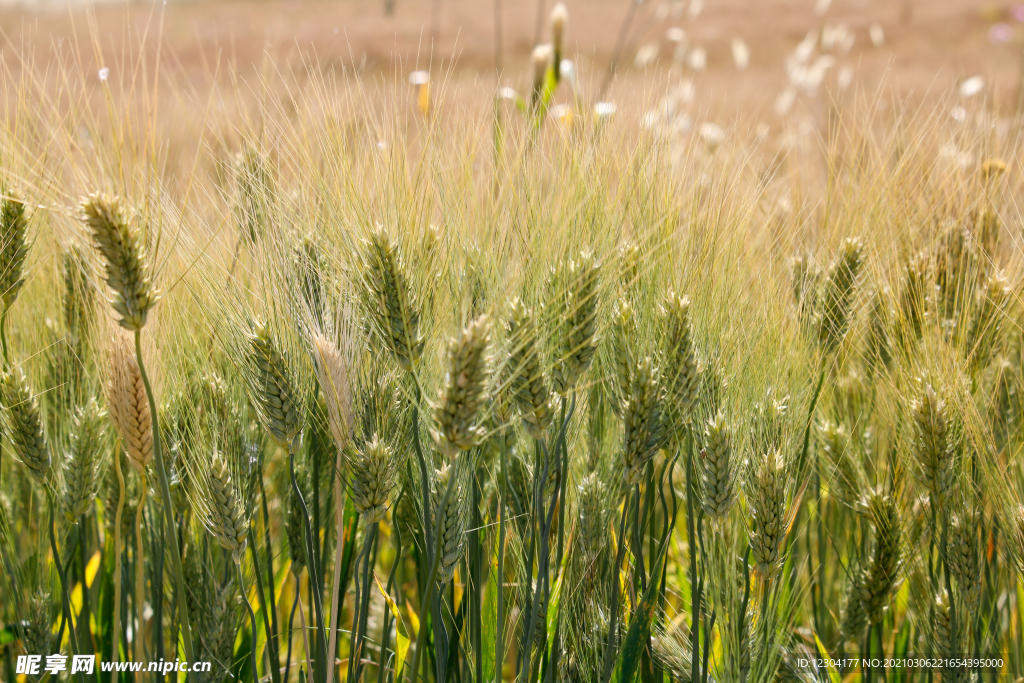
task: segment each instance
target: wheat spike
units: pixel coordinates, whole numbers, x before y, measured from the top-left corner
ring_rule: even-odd
[[[750,536],[751,556],[759,575],[769,580],[775,577],[781,567],[781,556],[782,546],[787,528],[786,494],[787,482],[786,469],[781,453],[777,450],[768,453],[759,459],[748,498],[751,515],[751,525]]]
[[[33,478],[42,483],[46,479],[51,463],[51,456],[44,433],[37,399],[33,394],[24,373],[16,366],[0,375],[0,403],[3,407],[5,435],[9,440],[17,458],[25,464]]]
[[[641,481],[645,466],[656,454],[663,441],[661,406],[662,397],[658,370],[650,357],[646,357],[636,367],[633,373],[629,393],[623,407],[624,441],[622,454],[624,478],[628,485],[636,485]]]
[[[5,308],[10,308],[15,302],[24,283],[24,266],[31,243],[27,238],[28,217],[25,212],[25,202],[15,193],[11,192],[0,203],[0,290]]]
[[[681,297],[669,291],[662,306],[663,328],[663,350],[666,397],[670,413],[673,430],[678,432],[691,421],[699,390],[699,377],[695,346],[693,342],[690,320],[690,303],[688,297]]]
[[[979,535],[978,514],[974,511],[965,511],[950,517],[947,550],[951,573],[955,578],[968,612],[973,612],[977,607],[980,599],[982,575],[982,562]]]
[[[635,313],[628,300],[623,298],[616,301],[613,309],[610,336],[612,373],[609,396],[610,404],[617,415],[622,416],[622,404],[630,388],[630,375],[632,367],[637,361],[636,355],[633,349],[637,331]]]
[[[153,459],[153,433],[148,398],[129,334],[116,331],[110,345],[109,358],[109,374],[107,384],[107,400],[109,413],[133,468],[141,474]]]
[[[435,532],[441,547],[437,583],[442,586],[453,579],[456,567],[464,552],[466,527],[468,519],[468,506],[466,502],[462,483],[456,470],[457,465],[445,464],[441,469],[435,471],[435,480],[431,495],[435,518]],[[442,510],[440,508],[444,494],[449,486],[453,487]],[[449,479],[454,476],[457,480],[449,484]]]
[[[576,385],[589,368],[598,347],[597,325],[598,293],[601,265],[591,252],[582,252],[576,260],[570,260],[556,273],[552,283],[554,287],[554,299],[551,303],[550,308],[555,319],[552,332],[557,348],[557,352],[551,375],[553,390],[562,395],[567,395]]]
[[[711,520],[719,523],[727,518],[735,500],[735,475],[733,471],[732,434],[724,415],[720,412],[716,417],[708,422],[705,428],[705,448],[701,451],[702,473],[702,502],[705,513]]]
[[[869,624],[877,624],[882,620],[896,585],[900,561],[900,545],[901,525],[898,509],[892,497],[876,492],[872,492],[867,503],[875,530],[874,537],[874,549],[869,563],[857,584],[864,614]]]
[[[302,424],[302,408],[301,397],[297,394],[291,372],[284,356],[267,326],[261,322],[256,322],[248,335],[248,352],[249,369],[247,376],[250,398],[265,429],[277,445],[284,449],[290,449],[301,432]]]
[[[509,351],[506,367],[509,376],[508,384],[516,405],[521,413],[524,427],[532,437],[540,439],[553,420],[553,412],[551,408],[552,396],[541,364],[537,324],[533,311],[517,297],[511,304],[506,327]]]
[[[221,546],[231,552],[234,560],[239,561],[246,547],[246,539],[249,528],[249,522],[238,489],[238,484],[229,473],[226,460],[215,451],[210,461],[207,482],[206,518],[203,520],[207,528]]]
[[[486,398],[490,367],[489,351],[491,334],[489,318],[481,316],[466,327],[458,337],[449,342],[447,352],[446,375],[434,412],[436,427],[431,433],[437,448],[451,458],[479,444],[485,434],[484,429],[479,423],[480,412]]]
[[[841,615],[840,631],[844,639],[849,640],[860,641],[868,622],[864,609],[864,604],[861,598],[861,588],[862,568],[852,559],[848,570]]]
[[[818,339],[826,353],[834,350],[845,337],[849,323],[856,281],[863,265],[863,244],[858,238],[848,238],[843,244],[839,253],[827,272],[824,285],[823,298],[816,311],[820,317],[818,327]]]
[[[131,331],[139,330],[145,325],[149,310],[157,303],[157,292],[152,285],[143,237],[137,227],[125,216],[119,198],[96,193],[82,200],[79,207],[80,219],[90,231],[95,246],[104,260],[106,282],[114,292],[113,308],[121,317],[118,324]]]
[[[606,547],[609,540],[606,489],[595,472],[591,473],[582,479],[578,487],[578,518],[576,548],[577,558],[588,576],[594,574],[598,569],[596,563],[600,554]]]
[[[961,655],[960,643],[962,639],[958,631],[954,643],[953,624],[955,605],[947,591],[944,589],[935,596],[934,611],[934,629],[937,651],[937,655],[944,658],[955,658]],[[962,669],[946,665],[942,666],[942,683],[960,683],[964,678],[964,673]]]
[[[948,431],[948,421],[946,413],[946,402],[930,384],[925,384],[924,388],[912,405],[913,433],[912,450],[920,466],[923,483],[932,497],[932,504],[941,507],[951,488],[954,474],[953,469],[953,456]]]
[[[420,316],[404,263],[397,245],[382,226],[371,233],[365,247],[362,268],[362,277],[368,309],[384,346],[394,355],[400,366],[408,372],[412,372],[419,360],[425,343],[420,331]]]
[[[105,444],[105,426],[107,415],[94,398],[90,398],[86,404],[76,408],[70,435],[70,442],[64,465],[65,474],[64,479],[63,504],[66,517],[70,522],[92,512],[102,479],[103,460],[101,451]]]
[[[321,335],[314,335],[313,339],[318,379],[328,411],[328,422],[338,450],[343,450],[348,444],[353,422],[353,415],[349,363],[343,352],[332,342]]]
[[[350,462],[351,474],[351,486],[354,506],[357,512],[364,516],[366,524],[373,524],[383,519],[389,507],[389,497],[396,484],[397,462],[388,446],[380,441],[378,435],[374,434],[371,440],[358,450]]]

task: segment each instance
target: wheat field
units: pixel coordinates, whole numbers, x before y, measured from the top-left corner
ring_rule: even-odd
[[[42,681],[587,683],[962,682],[1024,681],[1024,370],[1021,121],[1006,98],[977,96],[981,83],[916,101],[852,85],[812,87],[825,35],[800,43],[789,75],[804,85],[769,99],[806,115],[776,136],[751,112],[729,125],[680,123],[678,89],[658,99],[659,84],[610,92],[570,49],[572,18],[560,3],[546,15],[543,44],[517,65],[519,88],[465,88],[437,71],[339,77],[311,55],[243,79],[232,64],[210,65],[206,90],[159,71],[157,38],[140,33],[104,68],[100,32],[88,25],[68,50],[43,57],[28,48],[0,72],[0,351],[0,681]],[[95,656],[87,673],[56,664],[75,655]],[[699,70],[692,54],[669,70]]]

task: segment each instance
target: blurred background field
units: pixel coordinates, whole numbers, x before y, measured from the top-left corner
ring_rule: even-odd
[[[972,77],[981,76],[983,87],[967,89],[975,96],[989,97],[1008,116],[1017,108],[1024,29],[1024,5],[1009,2],[878,0],[649,0],[636,6],[622,45],[616,77],[607,97],[650,105],[674,85],[693,82],[691,111],[711,111],[729,121],[739,113],[762,112],[768,125],[781,123],[789,112],[787,91],[796,91],[796,102],[820,91],[824,100],[840,100],[847,84],[878,100],[880,110],[893,100],[913,102],[950,93]],[[493,91],[498,66],[502,85],[529,89],[529,55],[535,44],[545,42],[551,1],[491,0],[217,0],[153,3],[70,3],[42,0],[38,2],[5,2],[0,15],[6,46],[3,63],[8,70],[20,70],[26,44],[37,61],[76,50],[97,69],[125,54],[126,42],[148,35],[147,49],[162,55],[163,75],[203,91],[213,80],[251,79],[274,70],[311,70],[315,65],[337,78],[369,75],[391,79],[421,68],[449,85],[449,99],[476,102]],[[628,0],[589,0],[566,3],[573,19],[566,50],[576,62],[580,86],[586,96],[596,97],[632,5]],[[802,66],[811,72],[793,75],[797,50],[811,36],[814,50],[805,50]],[[97,57],[91,39],[97,40],[104,57]]]

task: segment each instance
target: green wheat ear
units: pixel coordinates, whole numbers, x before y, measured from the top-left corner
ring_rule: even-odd
[[[352,500],[356,511],[363,516],[366,524],[373,524],[383,519],[390,506],[389,498],[396,484],[397,462],[388,446],[380,441],[378,435],[374,434],[371,440],[356,450],[354,457],[350,458]]]
[[[456,339],[451,340],[448,346],[445,382],[434,410],[436,426],[431,432],[434,442],[439,450],[452,458],[480,443],[486,431],[479,421],[481,409],[486,399],[490,368],[489,352],[491,336],[490,320],[483,315],[469,324]]]
[[[705,447],[701,452],[702,502],[705,513],[713,522],[720,524],[727,518],[735,500],[735,466],[733,460],[732,433],[723,413],[719,413],[716,417],[708,422],[705,428]]]
[[[431,491],[431,503],[434,510],[435,531],[441,550],[437,578],[438,585],[443,585],[452,580],[456,567],[464,552],[465,540],[468,517],[468,508],[463,483],[457,470],[459,463],[453,464],[446,463],[440,470],[435,470],[434,487]],[[451,484],[452,490],[445,502],[443,498],[451,477],[456,477],[456,481]],[[444,502],[444,508],[439,507]]]
[[[509,351],[506,367],[510,392],[521,415],[525,429],[532,437],[541,439],[553,420],[553,412],[551,408],[552,396],[541,364],[539,331],[534,311],[517,297],[511,304],[506,326]]]
[[[636,315],[627,298],[620,298],[613,306],[610,336],[612,375],[610,379],[608,396],[611,407],[618,416],[622,416],[623,401],[630,388],[632,367],[637,360],[634,348],[637,331]]]
[[[978,516],[975,510],[968,509],[950,517],[947,550],[950,568],[964,599],[968,612],[973,612],[978,606],[982,585],[982,563]]]
[[[34,479],[42,484],[46,480],[51,464],[51,455],[44,433],[37,399],[33,394],[26,378],[20,368],[14,367],[0,375],[0,403],[3,407],[5,435],[9,440],[15,454],[25,465]]]
[[[362,261],[361,276],[369,314],[384,347],[392,353],[401,367],[408,372],[413,372],[424,349],[425,341],[420,332],[420,315],[403,259],[397,245],[382,226],[370,233],[366,242]]]
[[[207,515],[204,521],[209,531],[223,548],[231,552],[234,560],[239,561],[246,547],[246,539],[249,528],[249,523],[237,486],[228,470],[226,460],[215,452],[210,462],[207,480],[208,486]]]
[[[781,569],[781,554],[787,523],[786,514],[787,478],[785,466],[781,453],[776,450],[763,455],[757,464],[748,499],[751,515],[750,545],[751,549],[751,558],[759,575],[768,580],[773,579]]]
[[[911,447],[920,467],[920,473],[925,487],[932,496],[932,504],[940,509],[949,494],[953,479],[953,452],[950,440],[946,402],[930,384],[926,384],[911,406],[913,425],[913,439]]]
[[[700,382],[695,345],[692,338],[690,304],[688,297],[681,297],[670,291],[667,295],[662,306],[663,330],[663,352],[666,380],[666,395],[671,427],[675,433],[679,434],[686,424],[690,424],[697,399]]]
[[[832,352],[845,337],[849,324],[856,282],[864,262],[863,243],[857,238],[848,238],[843,244],[838,255],[830,266],[826,275],[822,299],[816,308],[818,319],[818,341],[826,352]]]
[[[276,444],[283,449],[290,449],[301,432],[302,424],[302,401],[297,393],[291,372],[283,355],[269,329],[264,323],[256,321],[247,336],[249,369],[246,374],[250,398],[264,427]]]
[[[553,323],[551,332],[556,354],[551,374],[552,386],[556,393],[566,395],[572,391],[590,366],[598,347],[597,316],[599,307],[598,290],[600,280],[601,264],[591,252],[583,252],[575,259],[571,259],[555,272],[551,280],[552,297],[549,308]]]
[[[66,517],[70,522],[93,511],[102,479],[103,465],[103,452],[107,414],[99,405],[95,398],[90,398],[86,404],[76,408],[71,429],[69,446],[64,465],[64,480],[63,505]]]
[[[24,283],[24,266],[31,243],[27,238],[28,217],[26,213],[24,201],[16,194],[12,192],[0,202],[0,290],[5,308],[10,308],[15,302]]]
[[[126,329],[132,331],[140,330],[146,323],[149,310],[157,303],[158,295],[152,284],[142,235],[134,223],[126,217],[119,198],[97,193],[82,200],[79,207],[80,219],[90,231],[95,246],[104,260],[106,282],[115,295],[111,305],[121,317],[119,324]]]
[[[657,454],[664,441],[664,435],[661,410],[662,396],[659,373],[650,357],[646,357],[638,363],[633,372],[629,391],[623,406],[624,438],[622,457],[624,480],[629,485],[636,485],[641,481],[646,464]]]
[[[900,560],[901,522],[897,505],[892,497],[876,491],[868,494],[867,507],[870,513],[874,528],[874,548],[869,562],[857,584],[864,614],[869,624],[874,625],[882,621],[897,584]]]

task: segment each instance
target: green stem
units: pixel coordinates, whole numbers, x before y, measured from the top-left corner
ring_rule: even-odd
[[[270,523],[265,488],[261,475],[260,480],[261,501],[263,512],[265,539],[265,551],[267,558],[267,578],[271,623],[272,628],[267,641],[273,643],[272,656],[275,663],[271,673],[275,675],[274,682],[280,681],[280,652],[279,629],[276,606],[273,564],[273,552],[270,533]]]
[[[73,615],[70,603],[66,574],[57,548],[54,528],[55,506],[54,494],[49,494],[49,538],[52,552],[62,590],[62,607],[69,629],[70,641],[73,654],[78,655],[79,651]],[[79,671],[79,680],[84,683],[84,675]]]
[[[267,643],[268,654],[270,661],[271,679],[276,683],[280,680],[279,661],[274,644],[268,607],[263,583],[255,533],[251,524],[248,531],[248,543],[252,559],[257,588],[257,594],[263,618]],[[255,645],[255,630],[254,632],[254,647]]]
[[[420,656],[426,645],[427,626],[426,621],[427,608],[430,602],[439,567],[439,562],[441,551],[439,538],[430,561],[430,567],[420,604],[420,628],[417,637],[416,649],[413,655],[411,671],[412,679],[414,683],[418,675]],[[458,473],[454,472],[450,477],[444,494],[438,507],[439,511],[444,509],[452,491]],[[428,507],[424,509],[424,519],[429,521],[430,513],[430,508]],[[430,485],[425,480],[424,485]]]
[[[86,576],[88,560],[86,542],[87,537],[86,524],[86,516],[83,514],[78,520],[79,545],[81,569],[82,601],[82,609],[80,615],[80,623],[85,624],[85,634],[83,638],[88,645],[89,651],[95,652],[95,646],[90,624],[90,616],[91,608],[89,596],[89,589]]]
[[[255,615],[247,595],[241,563],[241,558],[235,558],[235,562],[238,573],[240,584],[240,592],[243,598],[250,619],[252,634],[250,645],[250,663],[252,670],[253,681],[258,681],[256,653],[256,639],[257,623]]]
[[[506,518],[507,476],[506,462],[507,450],[507,433],[503,431],[501,437],[500,466],[500,480],[501,494],[499,498],[499,531],[496,585],[497,614],[495,648],[495,660],[494,683],[501,683],[502,677],[502,671],[505,654],[504,625],[505,616],[504,611],[504,557],[506,528],[507,522]]]
[[[134,336],[137,362],[144,385],[149,403],[153,433],[153,456],[158,476],[161,493],[161,505],[168,535],[173,539],[177,539],[167,475],[162,450],[157,407],[143,359],[141,347],[141,330],[135,329]],[[196,661],[193,648],[192,634],[187,607],[184,602],[185,588],[179,545],[176,541],[171,544],[171,552],[175,577],[175,596],[179,622],[182,627],[182,636],[186,659],[191,663]],[[193,680],[192,676],[186,674],[186,680]]]
[[[317,583],[318,574],[315,564],[316,557],[314,547],[308,509],[297,482],[295,471],[295,459],[294,444],[290,444],[288,449],[289,467],[293,491],[299,502],[303,512],[304,540],[310,589],[313,599],[317,632],[317,648],[318,652],[315,681],[326,681],[325,661],[327,649],[322,602]]]

